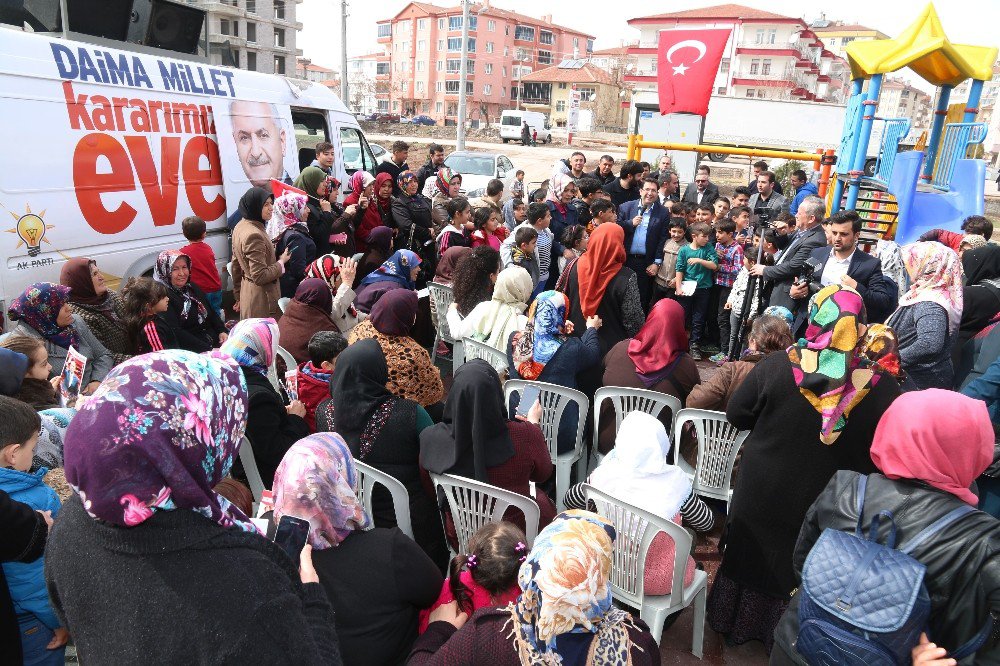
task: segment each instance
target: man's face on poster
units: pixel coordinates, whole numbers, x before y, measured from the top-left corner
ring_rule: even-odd
[[[286,132],[281,128],[280,121],[269,104],[263,103],[235,101],[230,107],[234,140],[241,164],[249,180],[256,186],[267,186],[270,178],[281,180],[284,168],[283,163],[286,147]]]

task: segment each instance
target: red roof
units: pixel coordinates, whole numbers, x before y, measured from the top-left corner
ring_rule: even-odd
[[[533,72],[522,77],[522,82],[565,83],[596,83],[614,85],[614,81],[609,73],[587,62],[582,68],[561,68],[557,66],[552,66]]]
[[[816,32],[880,32],[876,29],[871,28],[858,24],[849,24],[845,25],[832,25],[821,27],[813,26],[811,29]]]
[[[618,47],[596,50],[591,53],[592,56],[600,56],[604,55],[611,56],[619,56],[623,57],[628,54],[629,46]]]
[[[737,4],[725,4],[640,17],[630,19],[628,23],[635,21],[646,21],[662,19],[710,19],[714,20],[721,19],[746,20],[771,20],[784,22],[789,21],[801,22],[800,19]]]

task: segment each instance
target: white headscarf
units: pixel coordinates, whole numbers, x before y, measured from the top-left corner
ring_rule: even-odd
[[[691,493],[692,483],[686,473],[677,466],[668,464],[666,458],[670,451],[671,443],[663,425],[657,418],[643,412],[636,411],[628,414],[623,420],[616,437],[615,447],[593,472],[589,480],[591,485],[628,503],[668,520],[673,520]]]
[[[506,352],[511,334],[524,328],[522,315],[527,307],[534,286],[529,274],[523,267],[510,265],[499,273],[491,300],[477,305],[469,315],[467,324],[473,338],[483,342],[501,351]]]

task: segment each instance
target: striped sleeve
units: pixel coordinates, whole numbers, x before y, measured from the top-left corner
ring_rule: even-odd
[[[715,519],[714,515],[710,508],[696,494],[692,493],[681,507],[680,512],[684,523],[689,527],[697,532],[705,532],[709,531],[713,528]]]
[[[587,510],[587,499],[581,482],[570,487],[567,491],[564,497],[564,504],[567,509],[578,509]]]
[[[158,331],[156,327],[155,321],[151,320],[142,328],[149,344],[151,351],[160,351],[164,349],[164,347]]]

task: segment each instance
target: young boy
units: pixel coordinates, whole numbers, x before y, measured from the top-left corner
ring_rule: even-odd
[[[520,226],[514,234],[514,247],[512,251],[512,265],[519,266],[525,269],[529,274],[534,285],[539,285],[541,278],[536,258],[537,241],[540,233],[531,226]]]
[[[719,305],[717,313],[717,319],[719,330],[720,352],[708,359],[716,363],[722,363],[728,358],[731,333],[730,320],[730,312],[725,306],[737,276],[743,264],[743,247],[735,241],[736,224],[732,219],[726,218],[717,224],[716,232],[717,238],[715,249],[717,259],[718,269],[715,274],[715,285]]]
[[[675,266],[675,293],[684,308],[686,317],[691,317],[690,354],[694,360],[701,360],[700,343],[705,327],[711,290],[713,283],[713,273],[718,268],[715,250],[709,243],[710,228],[707,224],[697,223],[690,228],[692,242],[679,249]],[[695,281],[696,287],[693,294],[689,296],[683,295],[682,285],[685,280]]]
[[[29,506],[47,517],[54,518],[59,511],[60,503],[54,491],[42,481],[49,469],[42,467],[34,473],[29,473],[41,426],[41,418],[28,404],[7,396],[0,396],[0,414],[4,414],[0,426],[0,489],[7,493],[11,499]],[[30,562],[4,562],[2,566],[12,601],[17,613],[24,663],[63,663],[69,634],[57,618],[50,604],[44,576],[44,555]]]
[[[222,315],[222,299],[221,282],[213,249],[204,240],[206,236],[206,223],[200,218],[196,216],[189,216],[182,221],[182,234],[191,242],[180,250],[189,256],[191,261],[190,274],[190,280],[205,293],[208,302],[214,310]]]
[[[684,211],[685,222],[689,228],[696,222],[696,212],[698,208],[697,204],[690,202],[686,202]]]
[[[594,229],[602,224],[609,223],[617,223],[617,214],[614,204],[609,200],[599,199],[592,203],[590,207],[591,219],[587,226],[588,233],[592,234]]]
[[[753,242],[751,231],[749,227],[752,214],[748,206],[740,206],[732,208],[728,216],[733,220],[736,227],[735,240],[746,250]]]
[[[743,260],[743,267],[739,272],[727,299],[723,306],[729,313],[730,338],[729,343],[730,350],[741,342],[736,338],[739,329],[739,324],[742,314],[746,291],[749,283],[749,272],[755,263],[758,249],[756,245],[751,245],[745,252]],[[751,313],[757,313],[762,285],[759,279],[756,284],[750,307]],[[766,245],[765,252],[762,256],[762,265],[769,266],[774,264],[773,256],[766,252]]]
[[[746,186],[740,186],[736,188],[735,187],[734,196],[731,203],[732,208],[743,206],[746,206],[751,196],[750,189]]]
[[[713,203],[714,215],[713,223],[717,225],[721,221],[726,218],[731,208],[729,199],[721,196]]]
[[[656,287],[652,304],[663,298],[676,298],[674,291],[674,280],[676,273],[676,261],[679,250],[685,243],[686,226],[682,218],[673,218],[668,225],[669,237],[664,246],[664,254],[663,261],[655,277]]]
[[[515,180],[511,186],[511,197],[519,199],[523,199],[525,192],[524,178],[525,172],[519,169],[515,174]]]
[[[468,247],[470,243],[465,231],[472,226],[472,209],[469,200],[463,196],[458,196],[449,200],[445,206],[449,219],[449,224],[444,227],[437,236],[438,254],[443,255],[446,250],[451,247],[461,246]]]
[[[319,331],[311,337],[307,347],[310,360],[298,365],[298,400],[302,402],[306,409],[305,419],[311,431],[315,432],[315,415],[317,406],[330,395],[330,380],[334,371],[337,357],[347,348],[347,341],[341,333],[332,331]]]
[[[698,205],[695,211],[695,223],[710,225],[715,216],[715,211],[713,207],[706,204]]]
[[[537,239],[535,257],[538,264],[538,270],[540,283],[536,283],[536,293],[539,286],[545,284],[549,277],[549,270],[552,260],[552,250],[554,239],[552,232],[548,228],[551,221],[551,214],[547,205],[543,203],[533,202],[528,205],[527,218],[527,223],[519,226],[514,231],[501,245],[500,251],[503,267],[513,264],[513,252],[517,247],[517,240],[516,236],[518,229],[530,226],[537,232]]]

